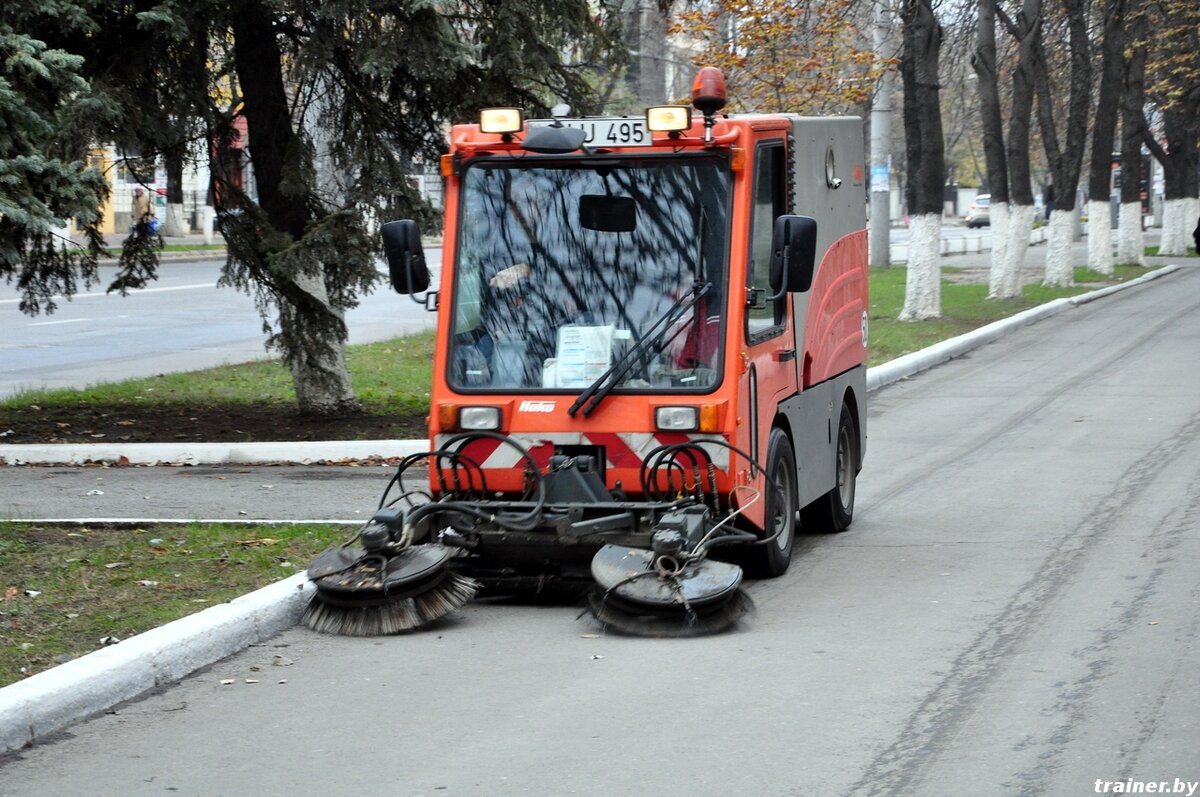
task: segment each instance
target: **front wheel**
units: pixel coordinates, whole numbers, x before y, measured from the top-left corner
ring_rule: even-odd
[[[836,440],[835,475],[834,488],[802,510],[802,522],[806,530],[819,533],[841,532],[851,525],[853,518],[857,471],[857,429],[848,405],[842,404]]]
[[[798,501],[795,457],[790,438],[779,428],[772,430],[769,440],[766,468],[767,491],[765,498],[765,532],[767,539],[752,548],[744,563],[748,574],[757,578],[772,578],[784,574],[790,565],[796,529]]]

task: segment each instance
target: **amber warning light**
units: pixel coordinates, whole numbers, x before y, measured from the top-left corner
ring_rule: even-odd
[[[714,115],[726,106],[727,98],[725,80],[722,72],[717,67],[704,67],[698,71],[693,83],[692,94],[692,105],[704,115],[705,125],[705,141],[711,141],[712,129],[715,122]]]

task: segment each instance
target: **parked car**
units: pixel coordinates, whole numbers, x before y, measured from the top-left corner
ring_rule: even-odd
[[[989,210],[990,202],[990,194],[983,194],[977,196],[973,202],[969,205],[965,218],[965,223],[968,228],[974,228],[986,226],[990,226]]]

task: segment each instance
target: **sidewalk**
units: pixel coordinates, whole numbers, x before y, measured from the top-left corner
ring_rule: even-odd
[[[159,253],[160,262],[167,262],[177,260],[224,260],[226,256],[225,242],[220,233],[214,231],[210,244],[206,244],[203,233],[195,232],[180,236],[162,236],[164,250]],[[107,248],[114,256],[99,259],[99,264],[106,266],[116,265],[119,261],[123,236],[114,235],[106,237]],[[181,247],[189,247],[193,251],[171,251],[166,247]],[[73,240],[77,244],[83,247],[83,241]],[[219,248],[200,248],[211,246]]]

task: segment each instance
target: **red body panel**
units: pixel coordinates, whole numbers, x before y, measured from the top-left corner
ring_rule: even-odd
[[[802,342],[803,358],[803,387],[809,387],[865,362],[867,353],[868,273],[865,265],[867,261],[867,232],[862,230],[839,239],[828,249],[821,261],[812,286]]]

